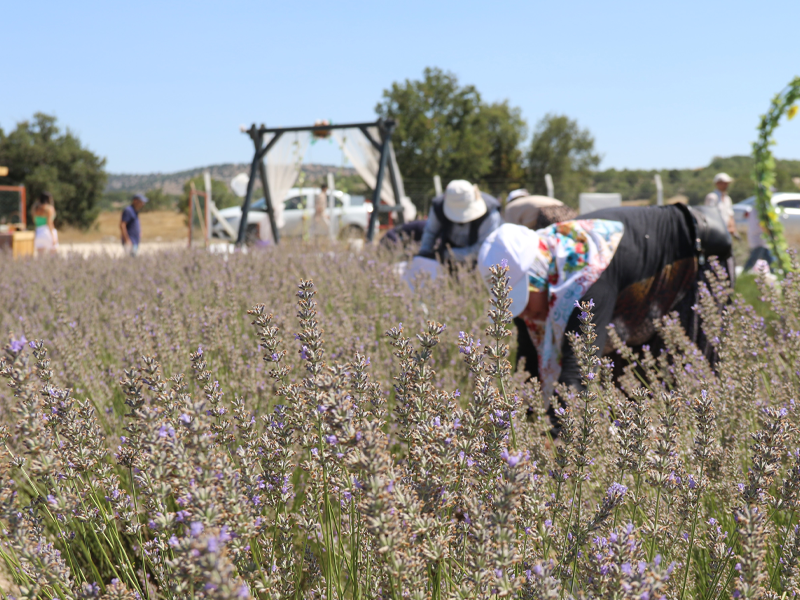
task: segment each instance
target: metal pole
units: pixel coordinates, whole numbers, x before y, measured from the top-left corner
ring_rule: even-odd
[[[663,187],[661,178],[660,174],[655,174],[654,178],[657,192],[657,205],[662,206],[664,202],[663,195]]]
[[[547,192],[548,197],[554,198],[554,186],[552,177],[549,173],[545,175],[545,181]]]
[[[370,220],[369,227],[367,234],[367,241],[371,243],[374,239],[377,220],[380,207],[380,197],[388,155],[388,150],[395,124],[393,120],[380,121],[380,127],[383,140],[382,143],[379,166],[373,198],[373,209]]]
[[[242,211],[236,243],[237,246],[241,246],[245,240],[247,221],[255,180],[259,162],[259,154],[263,141],[263,135],[257,131],[254,124],[250,131],[251,138],[253,139],[255,150],[254,157],[251,166],[250,177],[248,183],[247,190],[244,202],[242,206]]]

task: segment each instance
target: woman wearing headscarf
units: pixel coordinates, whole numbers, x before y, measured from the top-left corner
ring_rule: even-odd
[[[525,189],[512,191],[507,199],[504,215],[505,222],[521,225],[536,230],[546,227],[554,223],[574,219],[577,215],[577,211],[565,205],[557,199],[539,195],[530,195]],[[524,192],[520,196],[517,192]]]
[[[505,224],[489,235],[480,249],[478,263],[482,276],[488,277],[490,267],[504,260],[508,262],[512,316],[522,318],[532,345],[517,352],[527,359],[527,371],[540,378],[547,401],[557,383],[577,388],[581,385],[579,365],[567,337],[579,331],[579,311],[575,303],[593,300],[597,339],[596,344],[602,354],[606,350],[607,326],[612,323],[621,339],[630,345],[647,344],[655,333],[653,321],[673,310],[694,288],[706,256],[715,255],[724,261],[731,253],[731,239],[717,212],[678,204],[664,207],[637,207],[605,209],[535,231],[519,225]]]

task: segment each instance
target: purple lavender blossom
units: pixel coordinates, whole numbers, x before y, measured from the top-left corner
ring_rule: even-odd
[[[27,342],[27,340],[23,334],[17,341],[12,339],[9,345],[12,352],[19,353],[23,348]]]
[[[521,461],[522,457],[521,453],[514,454],[510,454],[506,448],[501,453],[501,458],[511,467],[516,467],[519,462]]]

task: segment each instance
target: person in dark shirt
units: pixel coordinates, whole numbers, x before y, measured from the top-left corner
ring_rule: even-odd
[[[421,241],[426,224],[426,220],[418,220],[398,225],[388,231],[381,239],[380,246],[389,249],[404,247],[412,243],[418,243]]]
[[[434,198],[422,236],[418,256],[429,259],[439,258],[443,262],[457,262],[465,264],[472,264],[481,244],[489,234],[503,223],[499,203],[494,197],[480,191],[476,185],[464,180],[453,180],[448,185],[444,193]]]
[[[147,197],[141,194],[135,194],[132,199],[131,204],[124,209],[121,218],[120,227],[123,246],[131,256],[136,256],[141,239],[141,228],[139,218],[139,213],[144,206],[148,201]]]
[[[526,359],[528,372],[539,378],[548,401],[556,384],[563,383],[576,389],[582,385],[579,365],[567,337],[579,331],[579,313],[576,302],[593,301],[596,344],[602,354],[611,351],[606,346],[608,324],[613,324],[621,339],[632,347],[646,344],[656,335],[653,321],[676,309],[694,291],[706,255],[716,255],[722,262],[731,255],[731,239],[717,212],[677,205],[663,207],[639,207],[604,209],[536,231],[518,225],[506,224],[490,234],[479,252],[479,268],[485,279],[489,276],[489,268],[505,259],[509,267],[511,312],[527,330],[520,328],[518,356]]]

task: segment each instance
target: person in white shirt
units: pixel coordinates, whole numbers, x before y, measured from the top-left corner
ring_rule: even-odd
[[[314,214],[312,226],[312,238],[323,236],[328,236],[330,233],[330,223],[328,213],[328,189],[327,184],[322,183],[320,193],[315,196],[314,210]]]
[[[735,226],[734,215],[731,197],[726,193],[733,179],[728,174],[723,172],[715,175],[714,180],[716,190],[710,193],[705,197],[704,204],[707,206],[712,206],[717,207],[732,236],[738,237]]]
[[[766,235],[760,221],[757,209],[754,204],[749,210],[746,216],[748,225],[747,236],[750,255],[744,267],[745,272],[751,270],[759,259],[766,261],[770,266],[773,262],[774,258],[768,246],[767,242]]]

